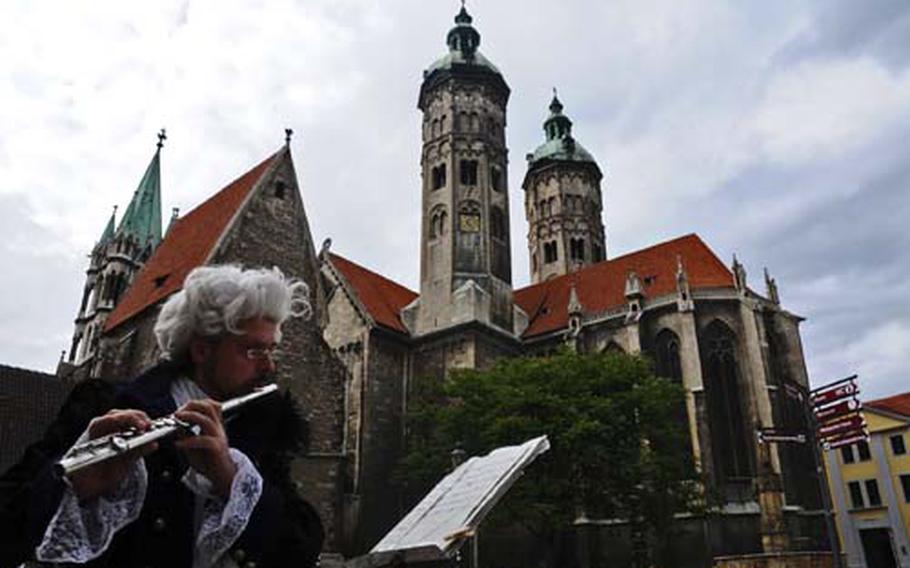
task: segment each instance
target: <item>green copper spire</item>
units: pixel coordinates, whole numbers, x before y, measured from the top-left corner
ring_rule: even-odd
[[[563,105],[557,96],[556,90],[554,87],[552,100],[549,106],[550,115],[544,122],[543,127],[546,137],[546,142],[537,148],[534,153],[528,155],[528,160],[531,165],[543,159],[559,161],[588,162],[597,164],[591,154],[578,143],[572,136],[572,121],[563,112]]]
[[[456,25],[447,33],[446,42],[449,49],[449,53],[432,64],[424,73],[426,78],[436,70],[450,70],[455,65],[467,65],[481,68],[499,75],[499,70],[478,51],[481,39],[479,32],[472,25],[473,19],[462,2],[461,9],[454,19]]]
[[[158,136],[157,149],[117,229],[117,233],[122,233],[132,236],[138,240],[141,245],[150,244],[155,247],[162,239],[161,214],[160,175],[160,154],[166,135],[163,128]]]
[[[98,242],[98,246],[101,246],[105,244],[113,237],[115,228],[115,218],[117,209],[117,205],[114,205],[112,214],[103,232],[101,237]]]

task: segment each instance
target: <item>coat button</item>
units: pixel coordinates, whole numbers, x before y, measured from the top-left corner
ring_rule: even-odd
[[[167,469],[163,471],[161,475],[161,479],[166,482],[170,482],[172,480],[173,476],[172,472],[171,471]]]
[[[245,550],[239,548],[233,551],[232,556],[233,560],[238,564],[242,563],[246,556]]]
[[[153,521],[153,530],[157,532],[162,532],[166,527],[166,522],[163,518],[159,517]]]

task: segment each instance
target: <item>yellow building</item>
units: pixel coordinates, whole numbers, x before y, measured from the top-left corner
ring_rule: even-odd
[[[829,485],[836,514],[838,531],[849,568],[910,568],[910,451],[910,392],[899,395],[864,403],[864,413],[870,436],[869,441],[825,451]]]

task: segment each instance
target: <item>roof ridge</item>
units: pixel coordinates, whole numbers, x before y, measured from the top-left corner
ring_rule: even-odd
[[[530,284],[524,287],[515,289],[514,292],[524,291],[532,289],[539,286],[550,285],[569,277],[576,277],[608,264],[613,263],[625,258],[646,253],[660,247],[669,245],[676,242],[683,241],[694,238],[702,245],[726,268],[716,255],[698,235],[697,233],[692,232],[637,250],[628,252],[616,257],[607,259],[585,266],[574,272],[560,275],[545,281],[534,284]]]
[[[378,272],[350,259],[347,257],[330,251],[328,254],[333,257],[349,263],[369,273],[406,291],[416,295],[420,295],[418,293],[403,285],[385,276]]]

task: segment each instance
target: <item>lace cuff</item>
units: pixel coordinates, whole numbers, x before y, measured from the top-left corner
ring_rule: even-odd
[[[237,468],[236,474],[232,482],[230,495],[226,502],[214,493],[212,484],[209,480],[191,468],[187,472],[182,481],[193,492],[204,499],[201,523],[197,534],[195,552],[194,567],[208,567],[213,565],[233,544],[243,532],[262,493],[263,483],[261,476],[247,456],[238,450],[230,447],[229,452]]]
[[[36,549],[36,558],[40,561],[85,563],[100,556],[108,547],[115,533],[138,518],[145,499],[148,483],[148,474],[143,460],[139,459],[113,492],[88,501],[80,505],[78,498],[68,481],[60,504],[45,533],[42,541]]]

